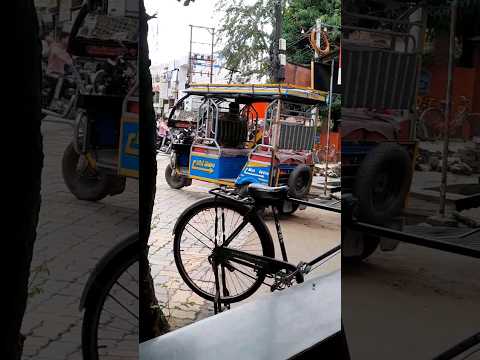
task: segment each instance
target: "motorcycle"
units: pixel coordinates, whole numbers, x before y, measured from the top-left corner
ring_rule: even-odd
[[[123,56],[119,56],[114,60],[108,59],[107,61],[99,65],[93,79],[93,90],[96,95],[106,95],[117,96],[126,94],[134,81],[136,72],[136,66],[127,60]]]
[[[170,154],[171,150],[172,140],[172,134],[165,121],[161,120],[157,122],[156,145],[157,154],[160,152],[167,154]]]
[[[65,75],[60,75],[56,76],[43,72],[44,84],[42,88],[42,114],[45,116],[49,115],[56,118],[73,120],[76,115],[76,106],[79,94],[88,94],[92,92],[92,88],[89,82],[88,75],[83,71],[78,71],[75,65],[70,66],[66,64],[66,70]]]

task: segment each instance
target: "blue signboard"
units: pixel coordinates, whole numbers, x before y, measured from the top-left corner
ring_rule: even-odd
[[[138,178],[139,164],[139,145],[138,122],[138,117],[133,116],[122,119],[119,158],[119,174],[125,176]]]
[[[252,183],[269,184],[270,164],[266,164],[252,161],[249,161],[242,170],[240,174],[237,179],[236,184],[241,185]]]
[[[190,160],[190,176],[200,178],[213,180],[219,178],[219,158],[202,154],[192,153]]]

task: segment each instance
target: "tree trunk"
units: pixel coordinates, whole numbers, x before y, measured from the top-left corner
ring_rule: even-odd
[[[6,294],[2,308],[2,327],[7,332],[2,337],[0,345],[1,359],[21,359],[23,337],[20,333],[21,326],[26,307],[28,295],[28,282],[40,204],[41,173],[43,165],[42,141],[40,129],[41,118],[41,44],[38,35],[38,25],[33,0],[18,0],[12,3],[14,13],[8,15],[16,19],[13,23],[15,44],[19,51],[13,52],[9,58],[12,63],[4,67],[7,80],[4,79],[5,97],[5,104],[15,104],[21,102],[21,106],[13,106],[9,108],[15,111],[15,119],[8,122],[10,138],[19,141],[14,154],[8,154],[7,164],[1,164],[7,169],[14,169],[14,175],[2,177],[8,182],[4,186],[5,204],[8,204],[8,211],[4,212],[5,226],[2,230],[5,234],[9,234],[7,246],[8,250],[5,260],[11,260],[7,272],[2,272],[3,276],[2,286]]]
[[[148,244],[156,187],[156,166],[155,137],[156,127],[154,119],[152,84],[149,68],[150,64],[147,39],[148,25],[143,0],[140,2],[140,36],[139,41],[140,47],[139,60],[140,98],[140,141],[141,147],[139,184],[140,188],[140,203],[139,207],[140,222],[139,226],[141,246],[140,267],[140,315],[139,334],[140,342],[148,340],[168,331],[168,324],[159,306],[156,298],[148,260]]]

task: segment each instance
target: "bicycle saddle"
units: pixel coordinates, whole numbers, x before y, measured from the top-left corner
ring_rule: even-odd
[[[253,183],[248,186],[248,192],[251,196],[257,200],[266,201],[270,201],[274,202],[279,201],[286,199],[288,191],[288,186],[284,186],[272,187],[262,184]]]

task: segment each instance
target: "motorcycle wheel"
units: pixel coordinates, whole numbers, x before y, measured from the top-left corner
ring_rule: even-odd
[[[191,179],[181,176],[175,174],[174,176],[172,173],[172,168],[170,164],[168,164],[165,170],[165,178],[169,186],[174,189],[181,189],[182,187],[189,186],[191,183]]]
[[[101,200],[111,193],[113,184],[117,177],[105,173],[96,169],[92,169],[86,162],[85,157],[75,151],[73,144],[69,144],[65,151],[62,160],[62,173],[64,181],[70,192],[80,200],[95,201]]]

